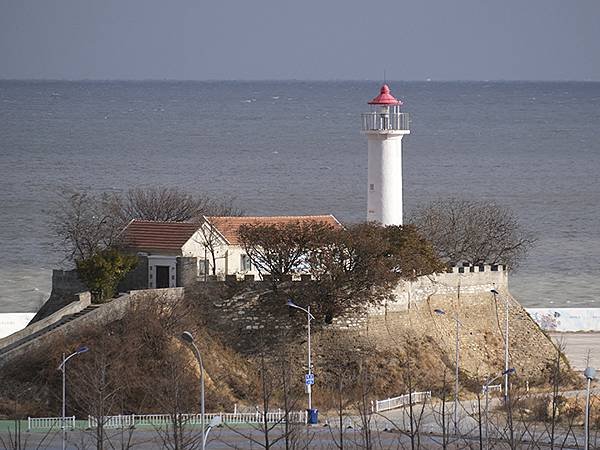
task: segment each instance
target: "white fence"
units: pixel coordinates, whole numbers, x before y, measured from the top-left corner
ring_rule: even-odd
[[[495,392],[497,391],[502,392],[502,385],[500,384],[496,384],[498,385],[490,385],[487,387],[487,391],[490,392]],[[484,385],[482,388],[482,393],[485,393],[486,389],[486,388]]]
[[[173,416],[166,414],[159,414],[137,415],[133,414],[130,415],[104,416],[104,428],[128,428],[142,426],[160,427],[173,424]],[[216,417],[220,417],[222,422],[228,424],[262,423],[264,419],[262,411],[253,413],[209,413],[205,414],[205,424],[209,424],[212,419]],[[307,411],[294,411],[288,412],[287,419],[289,423],[307,423]],[[182,414],[177,418],[183,423],[193,425],[199,425],[201,422],[201,414]],[[268,412],[266,418],[269,423],[285,422],[286,416],[285,411],[277,410],[279,411]],[[88,428],[97,428],[97,421],[95,417],[88,416]]]
[[[28,430],[37,429],[62,429],[62,417],[56,417],[34,418],[28,417]],[[75,429],[75,416],[70,417],[64,417],[64,425],[66,429]]]
[[[409,405],[410,403],[414,404],[419,403],[424,403],[427,399],[431,398],[431,394],[430,390],[425,392],[417,392],[410,394],[406,394],[401,396],[390,398],[383,400],[377,400],[372,403],[372,412],[380,412],[390,410],[401,407]]]

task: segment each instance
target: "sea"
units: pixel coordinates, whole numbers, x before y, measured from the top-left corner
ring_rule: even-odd
[[[132,187],[173,186],[214,197],[233,197],[246,214],[259,215],[334,213],[343,222],[358,222],[366,218],[367,143],[360,131],[360,113],[368,110],[367,102],[379,93],[379,81],[268,81],[250,82],[104,81],[0,81],[0,313],[36,311],[49,295],[52,268],[68,268],[50,225],[57,196],[63,189],[90,189],[97,192],[122,192]],[[411,134],[404,141],[404,201],[407,214],[430,201],[450,197],[478,200],[493,200],[512,209],[524,227],[537,234],[537,243],[510,279],[511,292],[527,307],[600,307],[600,82],[422,82],[388,81],[393,93],[404,102],[403,111],[412,114]]]

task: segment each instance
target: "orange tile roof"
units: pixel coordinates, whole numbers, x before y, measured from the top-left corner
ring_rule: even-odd
[[[329,215],[293,216],[221,216],[204,217],[208,222],[213,225],[216,229],[226,240],[230,245],[240,245],[239,234],[238,235],[239,228],[243,225],[255,225],[259,224],[268,225],[281,225],[299,222],[318,222],[326,224],[336,228],[341,228],[342,226],[338,220],[331,214]]]
[[[180,252],[182,247],[201,226],[196,223],[171,222],[145,221],[141,220],[132,220],[122,233],[121,241],[124,246],[139,250],[163,250]]]

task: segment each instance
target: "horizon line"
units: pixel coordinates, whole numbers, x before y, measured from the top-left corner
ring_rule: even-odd
[[[348,79],[344,78],[318,79],[300,79],[288,78],[272,79],[268,78],[244,79],[225,78],[221,79],[211,79],[155,78],[142,78],[138,79],[134,78],[8,78],[0,77],[0,82],[22,81],[29,82],[245,82],[249,83],[256,82],[367,82],[382,83],[382,79]],[[486,83],[510,83],[514,82],[531,83],[561,83],[565,82],[578,83],[595,83],[600,82],[600,79],[439,79],[427,78],[425,79],[403,79],[393,80],[389,79],[384,82],[389,83],[396,83],[400,82],[405,83],[454,83],[465,83],[469,82]]]

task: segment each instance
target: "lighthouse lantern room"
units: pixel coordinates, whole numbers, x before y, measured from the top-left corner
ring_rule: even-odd
[[[391,94],[388,86],[384,84],[381,88],[379,95],[369,102],[372,108],[371,112],[362,114],[362,132],[367,135],[368,143],[368,189],[367,220],[379,222],[383,225],[403,225],[402,166],[402,139],[404,135],[410,134],[408,114],[401,112],[402,102],[398,100]]]

